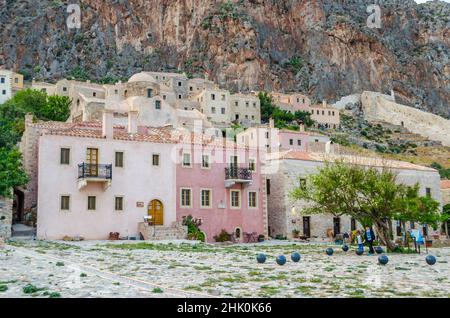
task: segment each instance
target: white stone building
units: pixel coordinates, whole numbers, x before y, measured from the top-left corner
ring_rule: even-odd
[[[10,70],[0,69],[0,104],[2,104],[12,97],[17,91],[23,89],[24,85],[23,82],[23,75],[14,72]]]
[[[291,191],[305,181],[308,175],[317,173],[319,168],[323,166],[326,161],[333,161],[340,159],[365,166],[388,167],[397,173],[397,181],[411,186],[419,182],[421,195],[429,195],[441,203],[440,177],[437,171],[433,169],[399,161],[388,161],[377,158],[371,158],[292,151],[288,151],[275,154],[268,161],[265,170],[268,181],[268,214],[270,233],[273,237],[280,235],[291,238],[295,229],[301,236],[317,240],[327,239],[327,233],[332,232],[336,234],[347,232],[361,227],[356,222],[348,217],[335,217],[331,215],[307,215],[302,213],[302,209],[306,206],[306,202],[293,200],[290,196]],[[398,234],[397,223],[393,222],[392,231],[395,238]],[[413,224],[407,224],[408,229]],[[430,234],[432,229],[428,229]]]

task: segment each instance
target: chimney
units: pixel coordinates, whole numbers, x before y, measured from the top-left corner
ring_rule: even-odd
[[[325,100],[323,100],[323,107],[327,107],[327,101]]]
[[[305,132],[305,125],[303,121],[300,121],[298,122],[299,126],[299,131],[301,132]]]
[[[274,121],[273,117],[272,119],[271,117],[269,120],[269,128],[275,128]]]
[[[103,111],[102,130],[102,136],[103,138],[112,139],[113,137],[113,126],[114,114],[113,110],[106,109]]]
[[[136,134],[137,132],[137,120],[138,112],[134,110],[130,110],[128,113],[128,133],[131,134]]]

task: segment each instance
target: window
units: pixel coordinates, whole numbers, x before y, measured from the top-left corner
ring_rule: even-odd
[[[181,206],[184,207],[191,207],[191,189],[186,188],[182,188],[181,191]]]
[[[67,91],[67,87],[63,87],[63,92],[66,92]]]
[[[115,167],[123,167],[124,164],[123,163],[124,153],[122,152],[115,152]]]
[[[70,149],[68,148],[61,148],[60,155],[60,163],[63,164],[67,164],[67,166],[70,162]]]
[[[306,187],[306,179],[304,178],[299,178],[299,186],[301,189],[305,189]]]
[[[118,94],[118,90],[116,88],[114,91],[114,94],[118,95],[116,94]]]
[[[251,117],[253,121],[255,118],[255,116],[253,115]]]
[[[88,210],[96,210],[96,196],[88,196]]]
[[[252,171],[256,171],[256,160],[254,159],[249,159],[249,170]]]
[[[428,188],[427,186],[426,191],[426,195],[427,197],[431,197],[431,188]]]
[[[210,162],[209,158],[210,159],[209,155],[202,155],[202,168],[210,168],[210,163],[209,160]]]
[[[152,98],[153,96],[153,90],[151,89],[147,89],[147,96],[148,98]]]
[[[333,110],[332,112],[332,116],[335,116],[335,112]]]
[[[163,95],[163,100],[166,100],[166,95]]]
[[[251,208],[256,208],[257,206],[257,193],[255,192],[249,192],[248,195],[248,206]]]
[[[93,92],[93,97],[96,97],[96,92]]]
[[[322,111],[322,115],[325,115],[325,111]]]
[[[115,199],[115,210],[118,211],[123,211],[123,197],[119,196],[116,196]]]
[[[338,217],[334,217],[333,219],[333,223],[334,235],[336,235],[341,233],[341,225],[340,218]]]
[[[178,99],[182,100],[180,99],[182,99],[182,95],[178,95]]]
[[[2,90],[2,94],[5,95],[6,95],[6,90]]]
[[[253,107],[256,108],[256,102],[253,102]]]
[[[221,98],[222,96],[222,101],[225,101],[226,99],[226,97],[223,93],[222,95]]]
[[[180,87],[182,86],[182,82],[179,81],[178,84],[179,88]]]
[[[215,94],[211,94],[211,99],[214,100],[215,100]]]
[[[238,101],[235,101],[235,105],[236,107],[240,105],[239,104]]]
[[[317,113],[318,116],[320,113],[320,111],[319,110],[316,111]]]
[[[293,139],[289,139],[289,144],[292,145],[293,145]]]
[[[193,87],[191,85],[189,88],[190,91],[193,91]]]
[[[152,157],[152,165],[155,166],[159,166],[160,162],[160,158],[159,154],[153,154]]]
[[[245,103],[247,108],[248,106],[249,108],[249,102],[248,101]]]
[[[269,139],[269,132],[266,132],[265,135],[266,135],[266,139]]]
[[[240,202],[240,191],[236,190],[232,190],[230,191],[231,203],[231,208],[239,208],[241,207]]]
[[[225,108],[221,108],[221,114],[225,114]]]
[[[211,190],[206,189],[202,189],[201,192],[201,207],[211,207]]]
[[[211,107],[211,113],[215,114],[216,110],[216,108],[215,107]]]
[[[270,195],[270,179],[266,179],[266,191],[267,195]]]
[[[160,110],[161,108],[161,101],[160,100],[156,100],[155,103],[155,109]]]
[[[60,209],[63,210],[69,210],[70,208],[70,196],[66,195],[62,195],[60,199]]]
[[[300,139],[298,139],[297,142],[298,146],[301,146],[302,144]]]
[[[183,156],[183,161],[182,165],[185,167],[191,167],[191,157],[190,153],[184,153]]]
[[[47,92],[46,88],[42,88],[41,91],[42,92],[46,93]]]
[[[0,78],[0,83],[4,84],[5,82],[5,78],[3,77]]]
[[[16,84],[19,83],[19,79],[18,78],[14,78],[14,81]]]

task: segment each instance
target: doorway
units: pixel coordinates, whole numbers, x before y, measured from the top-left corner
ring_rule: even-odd
[[[335,217],[334,219],[333,217],[333,226],[334,234],[336,237],[336,235],[341,233],[340,217],[339,219],[339,217]]]
[[[22,223],[25,221],[24,218],[24,193],[18,189],[14,189],[13,211],[13,218],[12,223],[14,224],[18,223]]]
[[[306,238],[310,238],[311,237],[310,226],[310,218],[309,216],[305,216],[304,218],[303,216],[303,234]]]
[[[148,216],[151,216],[151,219],[154,225],[163,225],[164,219],[164,208],[162,202],[158,200],[153,200],[149,203],[148,208]]]
[[[88,176],[94,177],[98,176],[98,149],[96,148],[87,148],[87,155],[86,159],[87,163],[87,172]]]

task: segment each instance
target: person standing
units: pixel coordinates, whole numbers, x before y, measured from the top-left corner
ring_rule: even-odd
[[[362,235],[361,237],[361,232],[358,230],[356,233],[356,238],[358,246],[358,250],[364,251],[363,240]]]
[[[366,225],[365,236],[365,240],[369,246],[369,255],[373,255],[374,253],[373,243],[375,239],[375,235],[374,232],[371,227],[367,226]]]

